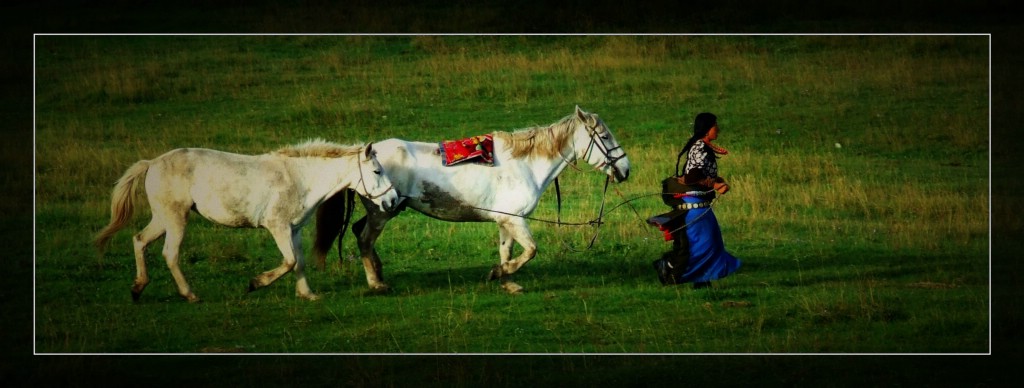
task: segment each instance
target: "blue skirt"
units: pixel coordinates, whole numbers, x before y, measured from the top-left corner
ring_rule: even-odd
[[[678,279],[678,283],[693,282],[705,282],[720,279],[736,271],[742,263],[726,251],[719,225],[711,207],[706,208],[689,210],[685,217],[687,227],[686,232],[690,246],[690,256],[687,271]],[[685,197],[684,202],[693,203],[701,202],[699,198]]]

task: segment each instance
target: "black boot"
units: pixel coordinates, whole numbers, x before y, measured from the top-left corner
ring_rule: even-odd
[[[656,271],[658,278],[662,285],[672,285],[676,284],[676,278],[674,275],[674,270],[671,265],[667,259],[663,257],[663,258],[656,260],[652,263]]]
[[[665,252],[660,259],[656,260],[652,263],[658,275],[659,281],[664,285],[672,285],[679,284],[679,280],[686,271],[689,261],[690,256],[689,249],[689,241],[684,228],[679,228],[673,234],[673,248],[670,252]]]
[[[686,272],[689,265],[690,253],[689,241],[684,228],[676,231],[673,235],[673,250],[666,254],[668,263],[670,268],[669,273],[674,282],[671,284],[677,284]]]
[[[654,261],[653,264],[658,274],[659,279],[663,285],[672,285],[679,284],[682,277],[685,274],[689,259],[689,253],[688,249],[674,249],[671,251],[665,252],[660,259]]]

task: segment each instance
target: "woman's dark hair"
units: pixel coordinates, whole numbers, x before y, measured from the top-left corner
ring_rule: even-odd
[[[694,128],[692,137],[687,142],[677,156],[676,175],[678,176],[678,170],[679,162],[682,156],[688,153],[690,149],[696,141],[703,138],[717,122],[717,116],[708,112],[704,112],[697,115],[694,121]],[[713,158],[715,157],[714,152],[709,152],[709,157]]]

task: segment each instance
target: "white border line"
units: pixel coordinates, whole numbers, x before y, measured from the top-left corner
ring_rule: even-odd
[[[640,34],[620,33],[603,34],[543,33],[507,33],[487,34],[465,33],[307,33],[270,33],[262,34],[240,33],[34,33],[33,38],[32,100],[33,150],[33,269],[33,314],[33,355],[38,356],[585,356],[784,356],[979,356],[992,355],[992,298],[993,294],[992,263],[992,51],[992,33],[703,33],[644,33]],[[37,41],[39,36],[254,36],[377,36],[384,37],[407,36],[988,36],[988,146],[988,257],[988,351],[975,353],[457,353],[263,353],[39,353],[37,347],[36,252],[37,236],[36,213],[36,174],[37,124],[36,119]]]

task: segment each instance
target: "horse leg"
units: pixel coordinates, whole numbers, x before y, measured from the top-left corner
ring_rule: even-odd
[[[318,269],[322,270],[326,269],[326,259],[327,253],[335,239],[339,240],[339,266],[343,264],[341,260],[341,248],[342,235],[347,222],[347,218],[352,210],[348,205],[348,196],[353,194],[349,194],[346,190],[335,195],[325,200],[317,209],[315,215],[316,220],[315,227],[314,252],[316,265]]]
[[[319,296],[313,293],[310,288],[307,280],[304,274],[304,257],[301,242],[302,241],[301,237],[300,230],[295,230],[292,235],[293,246],[293,250],[295,258],[295,263],[293,271],[296,279],[296,296],[304,299],[313,301],[319,299]]]
[[[498,222],[499,236],[499,245],[498,249],[500,261],[499,265],[492,269],[491,273],[489,275],[489,280],[494,280],[503,276],[502,267],[508,264],[512,254],[514,245],[514,240],[510,231],[505,223]]]
[[[301,257],[301,237],[299,229],[294,230],[289,226],[267,227],[272,235],[283,257],[281,265],[271,270],[262,273],[250,280],[249,292],[270,285],[286,273],[294,270],[297,279],[296,290],[296,295],[305,299],[314,300],[320,298],[311,292],[302,270]]]
[[[384,224],[388,221],[389,217],[381,212],[373,213],[368,210],[368,214],[353,224],[353,232],[357,237],[357,243],[360,253],[368,286],[374,291],[379,292],[386,292],[390,287],[383,281],[382,268],[382,263],[379,256],[374,247],[376,241],[382,232]]]
[[[134,252],[136,265],[136,274],[132,288],[132,295],[133,301],[137,302],[143,291],[150,282],[144,256],[146,248],[151,242],[164,235],[165,229],[161,223],[154,217],[147,226],[139,233],[133,237]]]
[[[492,269],[491,279],[499,278],[516,272],[529,261],[535,257],[537,251],[535,242],[530,231],[524,222],[520,221],[508,221],[500,224],[499,229],[502,241],[499,249],[499,253],[501,257],[501,263]],[[512,245],[509,237],[523,247],[524,251],[519,256],[512,260],[508,260],[507,257],[511,256]]]
[[[514,244],[514,240],[511,233],[505,225],[501,223],[498,223],[499,231],[499,249],[500,263],[505,264],[508,262],[511,256]]]
[[[161,217],[167,221],[163,254],[170,272],[176,283],[179,294],[188,301],[194,303],[200,300],[191,290],[179,266],[179,248],[184,236],[185,227],[187,223],[187,212],[173,215],[165,213],[169,217]]]
[[[356,234],[358,237],[359,255],[362,260],[362,267],[367,275],[367,285],[369,285],[371,290],[378,291],[386,291],[391,288],[384,282],[383,265],[374,245],[377,244],[377,239],[383,230],[383,227],[366,226],[360,232]],[[366,221],[369,216],[361,219],[359,221]]]
[[[499,234],[500,240],[499,253],[501,262],[492,268],[489,276],[490,280],[501,279],[503,288],[508,292],[514,294],[522,292],[523,287],[510,280],[509,276],[517,271],[535,256],[537,251],[535,242],[530,231],[524,222],[520,220],[499,222]],[[512,250],[512,239],[524,249],[523,253],[513,260],[508,260]]]

